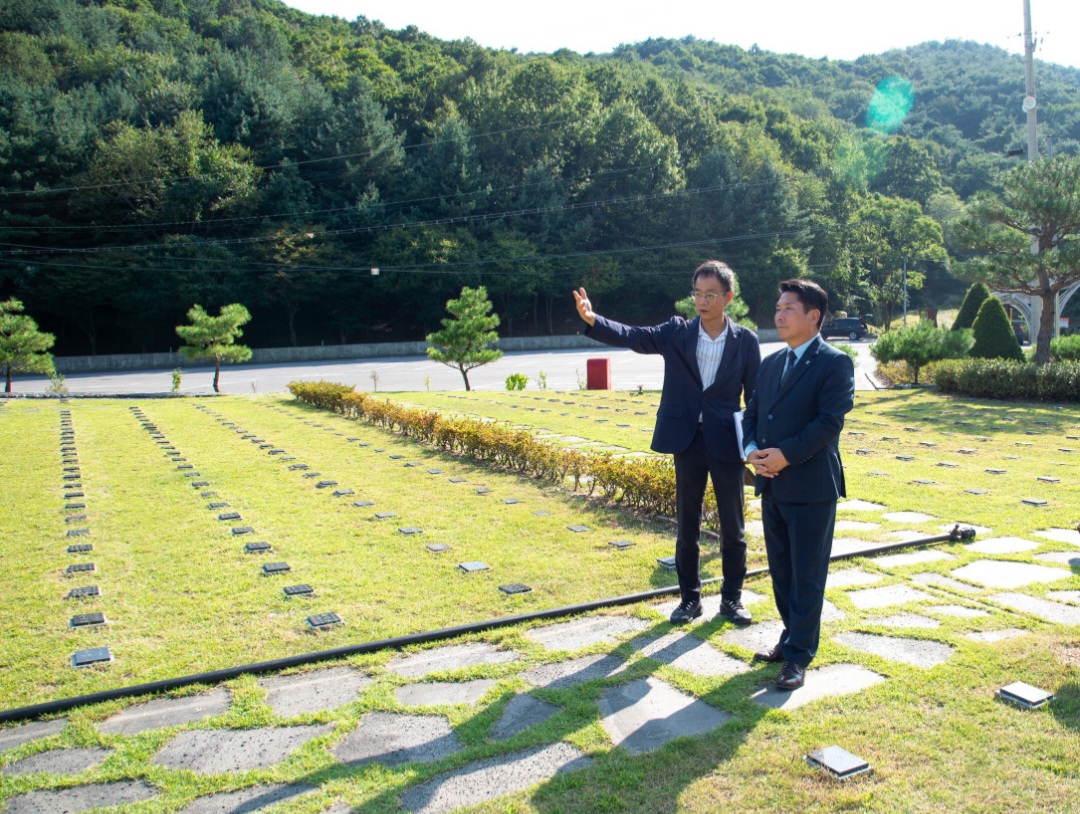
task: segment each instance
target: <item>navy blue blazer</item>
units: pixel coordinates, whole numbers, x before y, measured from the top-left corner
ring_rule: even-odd
[[[850,357],[828,344],[819,336],[805,351],[797,366],[781,384],[787,349],[770,355],[762,363],[756,389],[745,411],[743,430],[748,444],[751,438],[759,449],[779,448],[790,464],[774,478],[755,477],[755,492],[760,495],[766,481],[770,482],[773,497],[777,502],[806,503],[834,501],[847,493],[839,447],[839,439],[845,416],[854,406],[854,366]]]
[[[760,360],[760,350],[756,334],[729,319],[730,330],[714,383],[706,390],[703,385],[697,363],[696,350],[699,334],[700,316],[689,321],[677,316],[660,325],[649,327],[628,326],[597,315],[595,325],[586,328],[585,334],[604,344],[631,349],[638,353],[663,355],[665,365],[664,382],[651,447],[655,452],[675,454],[685,452],[693,441],[701,418],[703,436],[709,456],[719,462],[741,461],[742,453],[738,446],[733,416],[754,391]]]

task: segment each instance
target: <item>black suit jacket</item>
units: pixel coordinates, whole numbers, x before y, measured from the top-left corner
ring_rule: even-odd
[[[737,442],[733,414],[741,409],[743,399],[748,400],[755,387],[760,363],[760,350],[756,334],[729,319],[730,330],[714,384],[703,390],[696,354],[700,323],[699,316],[690,321],[675,316],[667,322],[653,327],[632,327],[596,315],[595,325],[586,328],[585,334],[605,344],[632,349],[639,353],[663,355],[665,363],[664,382],[651,447],[656,453],[683,453],[693,443],[701,415],[703,436],[709,456],[715,461],[736,462],[743,458]]]
[[[762,362],[756,389],[745,411],[743,430],[748,443],[751,438],[759,449],[780,448],[790,465],[770,480],[760,476],[755,479],[755,492],[760,494],[767,481],[777,502],[804,503],[834,501],[847,493],[838,442],[846,413],[852,409],[854,396],[854,366],[850,357],[829,345],[819,336],[805,351],[797,366],[781,384],[786,350],[771,355]]]

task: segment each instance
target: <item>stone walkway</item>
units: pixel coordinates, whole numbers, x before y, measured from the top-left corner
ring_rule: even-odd
[[[592,683],[599,724],[612,745],[634,755],[661,749],[673,739],[704,734],[726,725],[735,714],[687,691],[680,676],[711,680],[714,687],[743,678],[749,700],[769,710],[795,711],[822,698],[865,692],[889,680],[875,665],[890,663],[928,671],[952,658],[961,637],[984,647],[1037,630],[1043,623],[1080,627],[1080,536],[1073,529],[1039,529],[1027,537],[993,537],[989,528],[976,540],[951,553],[932,548],[893,553],[855,565],[837,563],[829,577],[820,663],[811,667],[804,688],[785,694],[774,689],[775,667],[752,664],[752,652],[775,644],[781,630],[764,581],[744,593],[744,602],[761,620],[743,630],[715,620],[720,597],[705,596],[705,616],[687,628],[673,628],[665,622],[676,601],[531,625],[522,633],[535,652],[531,655],[484,641],[451,642],[397,655],[367,673],[351,666],[314,667],[306,672],[258,677],[264,711],[253,714],[263,724],[239,729],[220,724],[236,703],[225,686],[191,696],[137,702],[95,723],[105,745],[81,748],[63,744],[67,720],[40,721],[0,729],[0,774],[7,778],[47,774],[59,780],[55,786],[8,797],[2,814],[78,812],[101,806],[123,806],[158,797],[160,791],[146,779],[77,783],[137,737],[155,736],[154,767],[201,777],[241,776],[289,763],[308,744],[321,744],[344,769],[361,773],[376,763],[385,770],[431,765],[438,773],[403,789],[398,800],[403,811],[436,814],[498,798],[591,765],[592,758],[566,739],[559,723],[569,693]],[[233,791],[194,797],[168,809],[188,814],[234,814],[267,811],[323,791],[319,782],[255,783]],[[936,518],[920,514],[888,515],[882,506],[852,500],[840,506],[839,531],[872,530],[871,515],[924,528],[916,534],[932,534]],[[480,711],[499,705],[486,732],[486,755],[463,760],[461,756],[479,751],[461,738],[447,709]],[[354,809],[330,793],[321,812],[343,814]],[[501,678],[519,681],[509,698]]]

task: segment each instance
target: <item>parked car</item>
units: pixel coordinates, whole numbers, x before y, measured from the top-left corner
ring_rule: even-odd
[[[869,335],[869,328],[863,319],[856,317],[835,318],[824,325],[821,330],[822,337],[826,339],[833,337],[845,337],[853,341],[861,339]]]

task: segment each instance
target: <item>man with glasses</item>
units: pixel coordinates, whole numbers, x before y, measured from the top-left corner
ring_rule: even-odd
[[[743,627],[753,620],[740,599],[746,572],[746,546],[743,511],[744,465],[736,431],[736,414],[754,392],[761,355],[756,334],[730,320],[724,312],[735,296],[735,274],[724,262],[709,260],[694,271],[692,292],[698,316],[690,322],[678,316],[654,327],[627,326],[596,314],[584,288],[573,291],[579,316],[588,324],[585,334],[605,344],[663,356],[665,364],[664,383],[651,446],[654,451],[674,455],[678,528],[675,555],[681,600],[669,621],[682,625],[702,615],[699,567],[701,518],[707,479],[711,475],[721,528],[723,580],[719,618]]]

